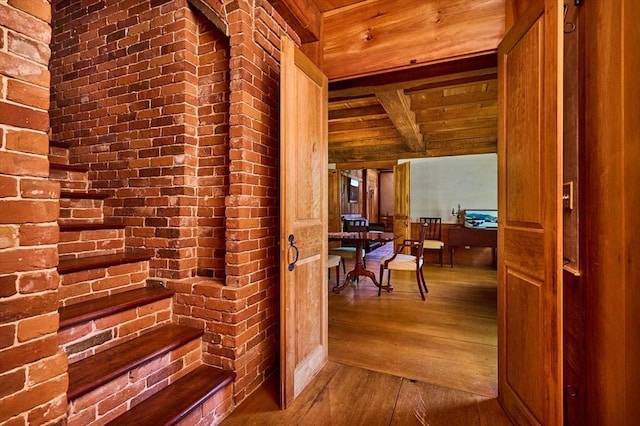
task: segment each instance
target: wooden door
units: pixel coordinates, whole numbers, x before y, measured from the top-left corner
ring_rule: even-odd
[[[342,231],[341,212],[341,185],[342,181],[340,172],[336,169],[330,169],[328,172],[328,232],[338,232]],[[339,245],[337,242],[333,244]]]
[[[499,132],[498,147],[499,169],[498,291],[499,363],[499,399],[508,414],[517,425],[561,425],[563,416],[562,391],[562,364],[561,245],[562,230],[560,208],[562,150],[562,47],[561,2],[554,0],[527,1],[529,7],[515,18],[514,24],[499,47]]]
[[[394,219],[393,232],[397,237],[395,241],[400,243],[405,239],[410,238],[410,163],[406,162],[394,166]]]
[[[283,409],[301,392],[327,361],[328,348],[327,225],[328,104],[327,78],[287,37],[282,37],[280,114],[281,162],[281,233],[280,237],[281,255],[280,275],[281,321],[281,404]]]

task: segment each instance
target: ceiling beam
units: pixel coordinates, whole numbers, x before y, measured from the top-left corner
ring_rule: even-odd
[[[400,134],[404,139],[409,150],[413,152],[424,152],[424,147],[423,139],[418,125],[416,122],[415,114],[410,107],[410,102],[402,90],[389,90],[376,92],[376,96]]]
[[[348,163],[356,163],[380,161],[382,162],[393,161],[404,159],[434,157],[492,153],[497,153],[497,142],[486,141],[487,142],[470,145],[457,144],[447,145],[439,145],[433,148],[427,149],[426,153],[411,153],[404,151],[399,152],[387,149],[375,149],[364,152],[360,150],[329,150],[329,163],[343,164]],[[348,168],[361,168],[350,164]]]
[[[335,163],[336,169],[341,170],[346,170],[369,169],[391,169],[397,164],[397,160],[386,160],[382,161],[373,161],[351,162],[345,162]]]

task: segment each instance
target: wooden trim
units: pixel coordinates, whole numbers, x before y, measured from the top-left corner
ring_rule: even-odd
[[[271,0],[271,4],[283,17],[299,36],[303,43],[307,43],[319,41],[322,27],[322,15],[316,4],[311,0]]]

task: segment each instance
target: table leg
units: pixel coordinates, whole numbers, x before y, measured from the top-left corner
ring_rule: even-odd
[[[360,276],[368,277],[374,284],[378,288],[386,290],[390,293],[393,289],[393,286],[389,285],[385,286],[378,282],[373,272],[365,269],[362,255],[363,241],[356,241],[356,256],[354,269],[348,272],[344,282],[341,286],[337,284],[332,290],[333,292],[338,293],[351,282],[355,282]]]

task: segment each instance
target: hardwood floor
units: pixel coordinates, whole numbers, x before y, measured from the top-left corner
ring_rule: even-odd
[[[354,424],[381,425],[511,425],[495,399],[497,388],[496,270],[458,266],[453,269],[427,264],[424,269],[429,291],[426,301],[421,301],[413,273],[395,271],[391,282],[395,288],[393,292],[377,296],[377,288],[367,279],[346,288],[339,295],[329,294],[329,363],[311,384],[287,410],[278,410],[277,376],[253,394],[236,409],[222,425],[275,424],[349,425]],[[367,267],[378,274],[379,258],[392,248],[388,245],[367,255]],[[334,273],[328,291],[334,286]]]

